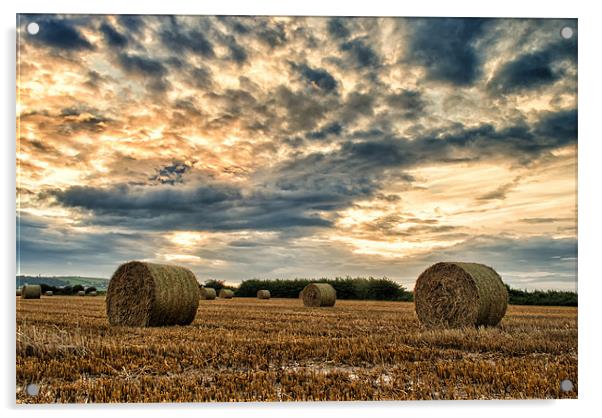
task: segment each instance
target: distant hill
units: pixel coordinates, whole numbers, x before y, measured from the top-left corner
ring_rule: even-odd
[[[99,278],[75,276],[29,276],[21,275],[16,277],[16,287],[18,288],[25,284],[46,284],[50,286],[58,286],[56,287],[80,284],[86,287],[95,287],[99,290],[105,290],[108,286],[109,280],[104,278]]]

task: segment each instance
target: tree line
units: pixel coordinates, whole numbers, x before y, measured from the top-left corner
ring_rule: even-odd
[[[223,288],[234,290],[236,297],[256,297],[258,290],[263,289],[269,290],[272,297],[281,298],[298,298],[301,290],[310,283],[319,282],[332,284],[337,293],[337,299],[400,301],[413,301],[413,293],[400,284],[388,278],[358,277],[347,277],[331,279],[308,279],[298,278],[290,280],[280,279],[251,279],[242,281],[238,287],[230,286],[219,280],[210,280],[205,282],[205,287],[215,288],[217,293]],[[562,306],[578,306],[577,292],[550,290],[535,290],[531,291],[515,289],[507,285],[510,305],[517,305]]]

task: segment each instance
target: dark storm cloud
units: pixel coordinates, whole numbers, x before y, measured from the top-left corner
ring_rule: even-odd
[[[533,89],[554,83],[565,76],[565,68],[559,65],[563,61],[570,61],[572,65],[576,64],[577,56],[577,45],[576,36],[572,39],[553,42],[536,51],[524,53],[516,57],[503,65],[490,82],[488,87],[494,92],[504,94]]]
[[[305,64],[298,65],[291,62],[292,67],[299,72],[306,81],[326,92],[336,91],[338,84],[336,80],[329,72],[324,69],[320,68],[312,68]]]
[[[320,192],[300,193],[281,191],[259,190],[249,195],[243,195],[242,191],[232,186],[215,184],[188,188],[176,188],[169,186],[135,187],[122,184],[111,188],[99,188],[80,186],[71,187],[65,190],[53,190],[45,193],[64,206],[89,210],[95,214],[91,222],[98,225],[120,225],[135,229],[178,230],[195,229],[199,230],[222,231],[252,229],[282,229],[296,227],[323,227],[332,225],[329,220],[322,218],[315,212],[330,202],[331,196]]]
[[[349,203],[351,198],[374,196],[382,186],[394,178],[410,184],[415,180],[402,170],[425,164],[500,159],[515,163],[528,164],[545,153],[562,146],[576,142],[576,112],[544,112],[540,121],[532,126],[520,123],[514,126],[499,128],[486,124],[471,129],[460,125],[453,130],[446,129],[415,138],[401,138],[377,132],[366,139],[341,142],[339,148],[329,153],[313,153],[281,164],[277,169],[278,187],[288,190],[321,190],[332,195],[333,203],[331,209],[343,207]],[[521,180],[518,176],[512,182],[482,196],[481,200],[503,199],[510,190]],[[562,128],[552,129],[559,123],[563,124]]]
[[[484,32],[488,20],[477,18],[428,18],[428,19],[408,20],[412,30],[406,57],[408,63],[423,66],[429,79],[452,83],[458,85],[470,85],[481,75],[482,58],[476,48],[475,43]]]
[[[340,109],[338,118],[344,123],[349,123],[356,120],[360,117],[365,116],[373,116],[374,112],[374,106],[376,98],[376,94],[372,93],[362,93],[354,91],[350,93],[345,97],[345,101],[339,105]]]
[[[188,80],[191,84],[197,88],[204,90],[208,90],[214,85],[213,81],[213,77],[212,73],[210,69],[206,67],[194,67],[190,72],[190,76]]]
[[[107,23],[103,23],[100,27],[100,31],[101,31],[107,44],[112,47],[123,47],[127,45],[128,41],[127,37],[126,37],[119,32],[111,25]]]
[[[281,85],[276,89],[274,97],[281,108],[285,109],[287,113],[287,117],[284,121],[288,127],[288,131],[297,132],[307,130],[313,130],[321,120],[325,118],[331,109],[332,104],[319,99],[316,95],[307,94],[303,92],[297,92],[291,91],[288,87]]]
[[[152,92],[161,93],[165,92],[169,87],[169,83],[166,78],[168,71],[164,64],[161,61],[141,55],[128,54],[128,53],[123,52],[117,54],[117,62],[121,69],[130,75],[144,79],[148,90]]]
[[[67,20],[60,20],[48,18],[35,19],[39,23],[40,29],[39,33],[33,38],[35,42],[38,42],[47,46],[61,50],[73,51],[92,50],[95,48],[76,27]]]
[[[84,131],[93,132],[101,132],[105,130],[107,126],[112,120],[104,115],[97,109],[84,106],[72,106],[67,108],[63,108],[57,118],[61,120],[56,132],[62,135],[70,135],[76,132]]]
[[[229,50],[229,58],[239,64],[243,64],[247,61],[248,55],[244,48],[239,44],[238,44],[233,36],[225,36],[225,42]]]
[[[250,32],[250,29],[242,22],[246,19],[244,17],[228,16],[218,16],[217,19],[222,22],[233,32],[240,34],[246,34]]]
[[[137,32],[141,31],[144,26],[144,16],[136,15],[117,15],[117,19],[121,25],[129,32]]]
[[[415,119],[425,114],[426,103],[419,91],[413,90],[405,89],[385,96],[385,102],[389,107],[391,111],[402,116],[405,119]]]
[[[338,39],[345,39],[350,36],[350,32],[345,23],[343,18],[336,17],[329,19],[327,29],[328,27],[328,32],[333,38]]]
[[[118,56],[118,62],[121,68],[128,73],[143,76],[162,77],[167,74],[167,70],[163,64],[160,61],[140,55],[136,55],[124,53],[120,53]]]
[[[177,54],[183,54],[190,52],[205,58],[213,58],[215,55],[213,44],[209,41],[204,33],[199,30],[194,29],[189,31],[180,27],[177,22],[173,21],[170,28],[163,29],[160,34],[160,38],[164,45],[171,51]]]
[[[339,135],[342,131],[342,126],[336,122],[328,124],[323,127],[319,130],[310,132],[306,135],[307,139],[320,140],[324,139],[331,135]]]
[[[576,141],[577,137],[578,120],[577,109],[571,109],[569,110],[554,112],[544,112],[535,130],[535,134],[542,138],[548,138],[547,144],[551,146],[561,146]]]
[[[156,174],[150,177],[149,180],[157,182],[161,184],[168,184],[172,185],[183,182],[183,175],[191,169],[191,165],[181,162],[173,162],[172,164],[168,165],[157,170]]]
[[[271,48],[275,48],[281,46],[285,44],[287,40],[285,29],[283,24],[268,24],[267,27],[261,28],[260,26],[258,29],[257,36],[260,40]]]
[[[345,52],[354,64],[355,66],[360,68],[375,67],[379,66],[380,60],[376,52],[366,43],[366,39],[356,38],[341,45],[341,51]]]

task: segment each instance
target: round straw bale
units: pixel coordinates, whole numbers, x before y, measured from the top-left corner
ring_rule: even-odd
[[[53,291],[47,291],[43,294],[46,296],[53,296]]]
[[[235,293],[231,290],[222,288],[219,293],[219,297],[222,298],[229,299],[233,298],[234,294]]]
[[[428,268],[418,277],[414,291],[415,310],[421,323],[428,327],[447,327],[454,328],[485,325],[493,326],[498,324],[506,313],[508,298],[507,290],[500,276],[490,267],[475,263],[447,262],[440,262]]]
[[[87,295],[85,293],[85,291],[81,290],[83,291],[78,291],[77,294],[79,296],[83,296]]]
[[[212,300],[216,299],[217,293],[216,295],[216,291],[214,288],[202,287],[200,290],[200,298],[204,300]]]
[[[257,293],[257,298],[262,299],[270,299],[271,295],[269,290],[262,289],[264,290],[259,290]]]
[[[26,299],[39,299],[41,296],[41,286],[39,285],[24,285],[21,289],[21,298]]]
[[[16,296],[19,296],[17,297],[21,296],[21,291],[22,290],[18,289],[16,291]]]
[[[303,298],[303,291],[302,289],[299,293],[298,298],[302,300]]]
[[[137,261],[133,261],[120,265],[113,275],[109,283],[106,299],[106,311],[110,325],[142,326],[186,325],[191,323],[195,317],[199,301],[198,283],[194,274],[186,268],[172,265],[163,265]]]
[[[89,296],[96,296],[98,295],[97,291],[91,291],[86,294]]]
[[[330,284],[324,283],[312,283],[303,288],[302,295],[304,305],[310,307],[330,307],[335,305],[336,299],[336,291]]]

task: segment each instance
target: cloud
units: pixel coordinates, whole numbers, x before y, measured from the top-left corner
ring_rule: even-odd
[[[380,59],[378,55],[370,46],[366,44],[366,40],[361,38],[356,38],[346,42],[341,45],[341,51],[345,52],[356,67],[360,68],[377,67],[380,63]]]
[[[37,19],[40,26],[40,32],[34,37],[35,41],[50,47],[61,50],[71,51],[94,50],[94,47],[80,31],[67,20],[51,19],[44,19]]]
[[[400,89],[402,90],[390,94],[385,97],[385,103],[389,106],[391,111],[395,114],[398,114],[405,119],[415,119],[425,114],[426,102],[420,92],[416,90],[406,89]]]
[[[267,23],[264,28],[258,28],[257,36],[259,40],[273,49],[274,48],[282,46],[286,43],[287,39],[285,30],[283,24],[271,24]]]
[[[565,221],[570,221],[574,219],[570,218],[560,218],[542,217],[538,217],[536,218],[526,218],[520,219],[520,223],[521,222],[532,224],[546,224]]]
[[[173,185],[177,183],[183,183],[183,175],[191,169],[191,165],[186,163],[180,162],[173,162],[172,164],[168,165],[157,170],[156,174],[150,177],[149,180],[157,182],[161,184],[168,184]]]
[[[332,75],[327,71],[325,69],[319,68],[314,69],[305,64],[298,65],[293,63],[292,66],[300,72],[303,78],[314,86],[324,91],[329,92],[336,91],[338,83]]]
[[[298,193],[282,191],[259,190],[250,194],[230,185],[220,184],[210,184],[175,188],[171,186],[130,186],[122,184],[107,188],[99,188],[83,186],[76,186],[63,190],[53,190],[46,192],[47,196],[55,198],[57,202],[64,206],[91,211],[95,217],[90,221],[96,225],[111,225],[139,229],[162,230],[197,230],[220,231],[254,229],[282,229],[298,227],[324,227],[332,224],[329,220],[321,218],[316,212],[329,197],[323,193]]]
[[[503,200],[507,198],[507,194],[518,186],[521,180],[521,176],[517,176],[514,180],[508,183],[504,184],[500,186],[496,189],[492,191],[479,196],[475,199],[480,200],[486,200],[484,201],[493,200]]]
[[[112,47],[124,47],[127,45],[128,41],[127,37],[118,32],[114,27],[109,24],[105,22],[101,24],[100,29],[104,36],[104,38],[108,45]]]
[[[321,140],[331,135],[340,135],[343,129],[341,125],[336,122],[328,124],[323,127],[319,130],[310,132],[306,135],[307,139],[317,140]]]
[[[192,30],[188,31],[179,29],[179,26],[177,22],[173,22],[170,28],[163,30],[160,34],[160,38],[164,45],[171,51],[178,54],[183,54],[187,52],[191,52],[204,58],[213,58],[215,55],[213,44],[208,40],[204,33],[198,30]]]
[[[167,70],[161,62],[141,55],[131,55],[127,53],[122,53],[118,55],[118,62],[123,70],[130,74],[143,76],[162,77],[167,74]]]
[[[563,40],[550,43],[544,47],[536,51],[523,53],[519,55],[514,59],[502,65],[489,83],[489,88],[497,94],[505,94],[529,90],[552,84],[561,79],[565,74],[565,68],[561,65],[564,60],[576,65],[577,55],[577,44],[576,37],[570,40]]]
[[[38,22],[55,21],[71,35],[70,40],[23,36],[19,45],[20,61],[19,145],[18,152],[20,213],[23,221],[24,270],[63,273],[94,271],[110,274],[121,256],[167,262],[177,256],[200,274],[233,280],[253,276],[283,277],[348,274],[387,275],[410,284],[426,265],[441,257],[482,260],[513,274],[509,278],[522,285],[569,286],[574,273],[559,246],[549,262],[543,248],[559,245],[553,237],[575,237],[573,200],[577,134],[576,85],[576,44],[560,42],[558,31],[565,21],[533,20],[192,16],[35,16]],[[179,234],[199,237],[201,244],[189,246],[170,241]],[[528,193],[512,192],[522,174],[529,172]],[[532,274],[553,273],[539,281]],[[526,265],[517,249],[525,249]]]
[[[482,64],[482,58],[476,46],[476,42],[486,29],[487,19],[475,18],[430,18],[424,19],[408,20],[412,30],[406,56],[407,63],[423,66],[429,79],[459,85],[470,85],[481,76]]]
[[[227,36],[226,39],[226,44],[229,50],[229,58],[238,64],[244,64],[248,58],[248,54],[242,46],[238,44],[233,36]]]
[[[333,38],[338,39],[345,39],[350,36],[350,32],[345,23],[344,19],[340,18],[332,18],[328,20],[328,32]]]

